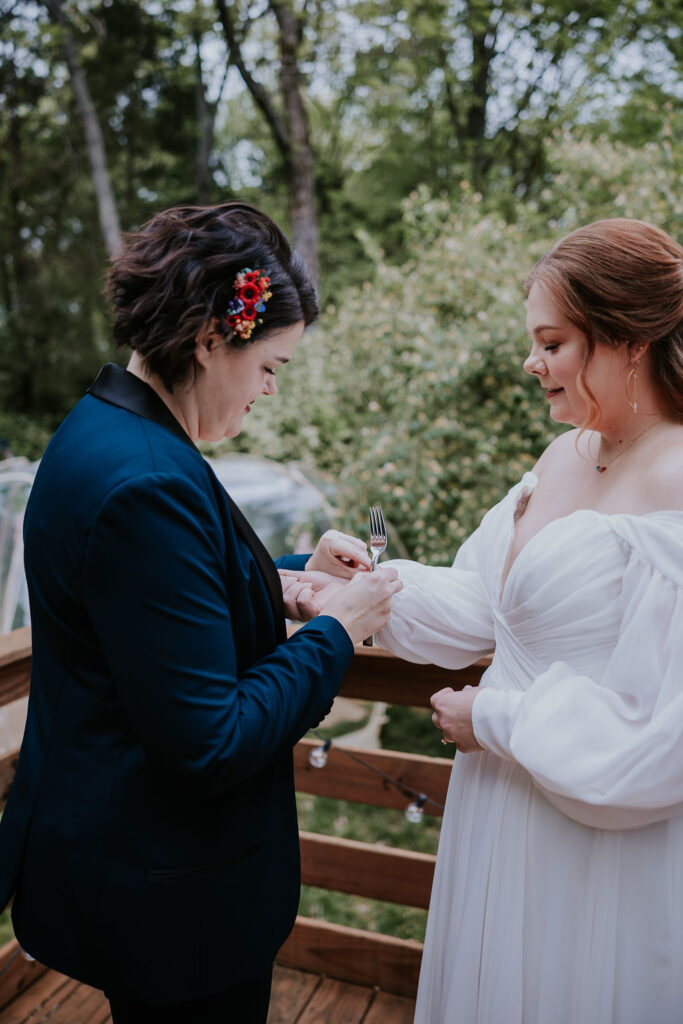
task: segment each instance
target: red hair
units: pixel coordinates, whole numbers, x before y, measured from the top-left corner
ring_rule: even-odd
[[[587,336],[587,349],[578,384],[588,401],[590,411],[586,427],[594,420],[598,405],[584,378],[597,343],[630,347],[649,341],[650,365],[653,383],[663,411],[672,420],[683,422],[683,248],[667,233],[644,221],[616,218],[598,221],[576,230],[564,238],[538,261],[525,280],[526,292],[537,282],[543,286],[568,319]]]

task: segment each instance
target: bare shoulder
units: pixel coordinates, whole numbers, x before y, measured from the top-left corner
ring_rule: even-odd
[[[591,432],[582,432],[578,429],[572,429],[564,432],[554,439],[541,455],[533,469],[536,476],[540,477],[545,473],[552,473],[558,470],[562,470],[574,463],[584,449],[587,443],[586,435],[590,436]]]
[[[648,503],[656,510],[683,510],[683,425],[672,424],[671,429],[660,438],[649,454],[649,460],[641,482],[647,489]]]

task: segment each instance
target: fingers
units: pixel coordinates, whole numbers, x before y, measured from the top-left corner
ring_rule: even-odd
[[[431,717],[433,725],[443,733],[443,737],[446,742],[455,742],[459,751],[467,754],[482,749],[474,733],[472,718],[472,706],[478,691],[477,687],[467,686],[459,692],[450,687],[445,687],[431,696],[430,702],[434,710]]]
[[[369,570],[371,566],[371,560],[366,551],[350,553],[347,551],[333,551],[332,556],[341,564],[349,568],[357,570]]]
[[[285,581],[294,581],[310,587],[317,592],[328,587],[332,584],[336,587],[345,583],[340,576],[316,570],[290,570],[278,569],[280,576],[283,589],[285,585]]]
[[[312,587],[295,579],[282,579],[283,597],[286,617],[298,621],[306,621],[320,613],[320,602]]]
[[[345,577],[349,577],[359,571],[365,571],[369,569],[371,564],[366,545],[361,539],[333,530],[328,530],[322,535],[308,563],[306,568],[326,570]]]
[[[298,581],[294,579],[282,578],[281,576],[281,584],[284,597],[292,591],[292,587],[297,587]]]
[[[301,621],[307,621],[319,614],[321,604],[311,588],[304,586],[297,596],[296,601],[297,608]]]
[[[393,595],[403,588],[403,583],[400,579],[397,570],[391,566],[386,568],[377,569],[375,573],[369,574],[356,574],[349,579],[348,586],[359,586],[373,588],[389,595]]]
[[[392,595],[403,589],[403,583],[400,579],[397,570],[391,566],[386,568],[378,568],[374,573],[370,574],[374,579],[376,585],[380,585]]]
[[[346,557],[350,559],[355,559],[366,560],[369,566],[370,560],[367,554],[367,544],[359,538],[337,531],[328,531],[323,537],[329,544],[330,549],[333,554],[338,557]]]
[[[440,698],[444,696],[455,692],[452,687],[445,687],[435,693],[431,696],[430,701],[432,707],[436,708],[440,702]]]

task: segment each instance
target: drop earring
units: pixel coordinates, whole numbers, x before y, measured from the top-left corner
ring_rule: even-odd
[[[626,383],[626,395],[628,403],[634,414],[637,414],[638,410],[637,392],[638,372],[638,361],[635,361],[628,375]],[[630,390],[632,384],[632,399],[630,396]]]

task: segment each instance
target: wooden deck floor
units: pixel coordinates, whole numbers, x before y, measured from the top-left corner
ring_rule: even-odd
[[[373,989],[278,966],[275,970],[271,1005],[268,1024],[412,1024],[415,1004],[413,1000]],[[30,969],[21,964],[21,978],[17,977],[16,994],[0,1011],[0,1024],[41,1024],[48,1021],[52,1024],[111,1024],[108,1003],[101,992],[78,983],[53,971],[45,971],[33,980]],[[6,976],[3,988],[11,981]],[[36,965],[36,972],[43,969]]]

